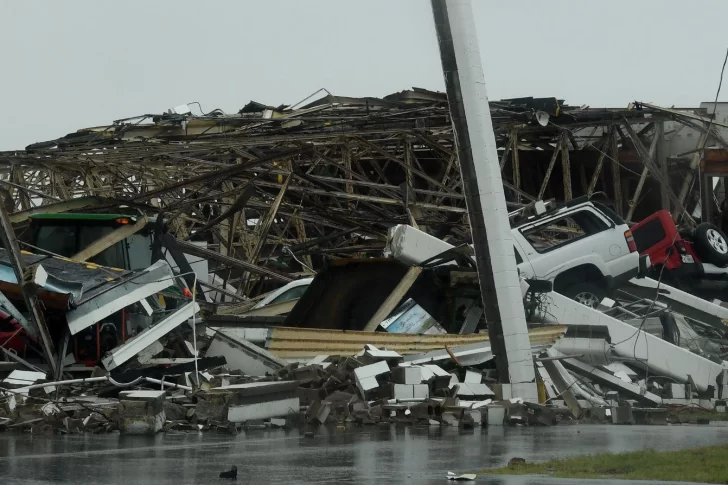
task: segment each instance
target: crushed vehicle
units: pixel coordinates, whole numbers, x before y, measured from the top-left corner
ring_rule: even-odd
[[[511,224],[514,243],[514,252],[518,269],[523,278],[529,280],[543,280],[552,282],[554,290],[591,307],[596,307],[601,300],[619,286],[633,278],[645,276],[649,265],[649,256],[640,255],[629,227],[620,217],[605,205],[585,197],[581,197],[546,210],[544,203],[534,203],[535,214],[522,216],[513,220]],[[406,264],[419,264],[454,247],[408,225],[398,225],[390,230],[385,253]]]
[[[694,228],[680,230],[668,210],[661,210],[648,217],[631,228],[639,254],[648,256],[651,262],[650,277],[658,279],[674,287],[707,299],[724,299],[728,284],[728,237],[716,226],[709,223],[703,223]]]
[[[622,218],[604,204],[581,196],[567,203],[516,222],[512,230],[516,261],[523,278],[553,281],[553,290],[593,308],[617,287],[635,277],[646,275],[647,258],[640,255],[629,227]]]
[[[66,293],[73,287],[74,292],[48,316],[50,331],[59,348],[67,347],[77,364],[95,367],[106,353],[128,341],[162,319],[165,313],[176,309],[178,300],[189,297],[194,277],[188,283],[173,275],[170,263],[153,256],[154,246],[153,228],[144,217],[120,214],[91,213],[87,214],[71,213],[57,214],[42,213],[31,216],[22,238],[37,254],[27,254],[28,263],[41,265],[48,270],[51,280],[60,277],[55,287],[48,285],[46,292],[53,296]],[[1,312],[0,341],[21,355],[37,353],[37,336],[33,335],[8,313]],[[8,267],[2,285],[15,285],[14,277]],[[170,298],[163,300],[149,296],[163,290]],[[4,288],[5,295],[19,297],[19,293],[11,287]],[[189,269],[182,264],[175,274]],[[122,295],[129,297],[128,304],[122,304]],[[91,302],[97,293],[99,298]]]
[[[308,278],[302,278],[286,284],[277,289],[267,293],[263,299],[262,299],[251,308],[258,309],[269,305],[278,304],[301,298],[311,284],[314,278],[310,277]]]

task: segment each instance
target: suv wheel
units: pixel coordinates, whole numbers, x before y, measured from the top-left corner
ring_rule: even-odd
[[[702,223],[695,229],[694,238],[695,248],[698,255],[704,262],[713,264],[720,267],[724,267],[728,266],[728,239],[724,233],[715,225],[708,223]]]
[[[607,296],[607,292],[601,287],[597,285],[588,283],[580,283],[571,286],[564,291],[564,295],[584,305],[595,309],[603,299]]]

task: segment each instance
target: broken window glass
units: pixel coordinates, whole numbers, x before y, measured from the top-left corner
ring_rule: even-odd
[[[558,248],[607,229],[608,225],[592,213],[588,211],[579,211],[541,225],[522,231],[523,236],[527,239],[537,252],[542,253]]]

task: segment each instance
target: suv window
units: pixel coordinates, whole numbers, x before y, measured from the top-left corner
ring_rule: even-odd
[[[525,239],[527,239],[537,252],[542,253],[567,245],[573,242],[592,235],[607,229],[608,225],[592,213],[588,211],[578,211],[538,226],[526,229],[521,231]]]
[[[633,237],[634,237],[638,252],[643,253],[660,242],[667,237],[666,233],[659,218],[654,218],[641,226],[637,229],[632,231]]]
[[[604,204],[599,202],[593,201],[594,206],[601,210],[604,213],[617,225],[624,225],[625,221],[613,210],[608,206]]]

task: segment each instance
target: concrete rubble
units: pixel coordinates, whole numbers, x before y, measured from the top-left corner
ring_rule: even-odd
[[[315,364],[291,363],[264,375],[251,376],[223,365],[201,371],[197,378],[184,373],[166,376],[167,388],[155,391],[156,383],[136,384],[134,389],[111,378],[96,378],[63,384],[47,382],[43,373],[16,373],[3,381],[3,407],[0,413],[3,429],[44,429],[58,433],[109,432],[116,430],[125,434],[152,434],[163,431],[211,431],[234,433],[243,428],[333,425],[370,425],[380,423],[420,424],[477,428],[481,426],[515,423],[526,425],[554,424],[574,419],[568,412],[516,399],[499,400],[488,385],[488,372],[476,367],[462,367],[452,361],[446,363],[415,365],[406,362],[400,354],[369,345],[355,356],[330,356]],[[201,382],[194,389],[175,382]]]
[[[196,302],[185,301],[122,345],[109,349],[95,367],[80,368],[70,354],[64,366],[66,379],[54,379],[41,361],[34,365],[16,354],[0,372],[0,429],[50,433],[93,433],[154,434],[160,432],[235,432],[270,427],[361,426],[382,423],[473,428],[484,426],[531,426],[601,422],[617,424],[662,424],[675,421],[676,410],[695,409],[723,413],[728,395],[728,374],[721,341],[705,329],[709,326],[657,302],[650,303],[625,292],[617,299],[606,298],[594,309],[531,281],[522,282],[525,306],[529,299],[539,299],[539,309],[530,316],[530,358],[537,374],[538,399],[522,399],[508,382],[499,382],[492,350],[487,339],[455,346],[432,339],[453,339],[452,333],[410,334],[389,331],[383,324],[378,332],[320,333],[323,343],[340,338],[373,341],[338,355],[293,356],[275,345],[280,327],[229,326],[213,318],[208,325]],[[463,266],[445,264],[447,271],[436,268],[438,277],[466,286],[473,283]],[[539,341],[537,334],[549,331],[549,339]],[[391,309],[395,317],[403,311],[395,305]],[[688,341],[677,340],[674,335],[687,336]],[[435,347],[420,346],[431,339]],[[427,299],[418,298],[422,305],[431,305]],[[306,347],[305,339],[295,345]]]

